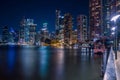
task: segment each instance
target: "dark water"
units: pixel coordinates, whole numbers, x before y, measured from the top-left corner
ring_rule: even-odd
[[[94,59],[94,57],[86,55],[83,55],[86,53],[81,53],[80,50],[70,50],[56,49],[48,47],[47,48],[43,47],[27,47],[9,46],[1,46],[0,49],[0,80],[100,80],[100,71],[101,59]]]

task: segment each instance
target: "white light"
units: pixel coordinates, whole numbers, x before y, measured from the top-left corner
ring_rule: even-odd
[[[113,35],[116,33],[114,32],[110,33]]]
[[[116,21],[120,16],[120,15],[115,15],[117,16],[113,16],[111,20],[112,21],[116,22]]]
[[[115,31],[116,27],[112,27],[111,31],[112,30]]]
[[[64,17],[65,16],[60,16],[58,17],[63,19]]]
[[[64,17],[65,16],[61,16],[62,20]]]

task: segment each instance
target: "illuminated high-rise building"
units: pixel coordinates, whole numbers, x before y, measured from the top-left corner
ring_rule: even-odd
[[[120,0],[108,0],[110,11],[110,17],[112,17],[118,14],[120,14]]]
[[[33,24],[30,25],[29,34],[30,40],[30,44],[35,44],[35,39],[36,31],[36,27],[37,25],[33,23]]]
[[[109,0],[110,9],[110,13],[111,17],[115,15],[116,15],[116,14],[118,3],[115,2],[118,0]],[[117,4],[117,5],[116,6],[116,4]]]
[[[2,42],[2,27],[0,27],[0,42]]]
[[[40,31],[38,31],[37,33],[36,31],[35,39],[35,43],[36,45],[40,45],[41,43],[40,38],[41,40]]]
[[[72,21],[73,19],[71,14],[68,13],[64,15],[64,40],[65,46],[70,46],[72,43],[72,32],[73,22]]]
[[[41,42],[43,42],[44,43],[46,39],[50,38],[49,37],[49,32],[47,27],[48,25],[48,23],[43,23],[43,26],[40,32],[41,36]]]
[[[56,25],[56,31],[58,31],[60,26],[59,20],[60,18],[60,10],[56,10],[56,22],[55,27]]]
[[[90,20],[89,18],[90,22],[89,24],[90,26],[90,38],[94,39],[93,38],[97,36],[95,35],[99,36],[103,34],[102,31],[103,33],[102,28],[103,30],[102,21],[102,0],[90,0],[89,3],[90,1],[89,5],[90,13],[89,11],[90,17],[89,16]]]
[[[59,30],[58,39],[63,42],[64,42],[64,17],[62,15],[59,20],[59,26],[60,24]]]
[[[9,40],[9,30],[7,26],[5,26],[4,28],[3,26],[2,33],[2,41],[7,43]]]
[[[61,16],[60,12],[61,14],[61,11],[60,10],[56,10],[56,26],[55,24],[56,28],[56,39],[63,41],[64,39],[64,33],[63,35],[64,32],[64,28],[63,30],[64,26],[64,16]]]
[[[103,25],[103,30],[102,28],[104,35],[105,36],[109,36],[110,34],[110,5],[109,0],[103,0],[102,4],[103,2],[102,7],[102,13],[103,17],[102,15]]]
[[[20,23],[20,24],[19,37],[19,42],[22,43],[20,44],[25,43],[25,30],[26,20],[27,19],[23,18]]]
[[[51,32],[50,34],[50,38],[51,40],[55,40],[56,38],[55,34],[56,36],[55,32]]]
[[[88,34],[87,21],[87,16],[83,15],[79,15],[77,18],[77,30],[78,38],[78,42],[86,42],[84,41],[88,39]]]
[[[15,41],[15,37],[16,33],[12,27],[9,29],[9,43],[14,43]]]
[[[120,14],[120,0],[109,0],[110,10],[110,18],[111,18],[116,15]],[[117,32],[118,36],[117,34],[118,38],[117,36],[118,40],[118,44],[120,41],[120,18],[118,18],[116,22],[117,28],[117,30],[118,34]],[[111,23],[111,27],[115,26],[113,22],[113,25],[111,21]]]
[[[2,35],[0,35],[0,42],[2,42]]]
[[[78,36],[78,32],[76,28],[75,30],[72,31],[72,43],[75,44],[77,43]]]
[[[34,20],[32,19],[23,19],[21,22],[20,29],[19,42],[21,43],[30,44],[34,44],[35,40],[35,36],[36,26],[38,25],[34,24]]]
[[[116,8],[117,14],[120,14],[120,0],[116,0]]]

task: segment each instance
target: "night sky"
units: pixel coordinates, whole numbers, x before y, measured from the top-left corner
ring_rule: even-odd
[[[19,24],[22,18],[25,16],[25,18],[30,18],[34,19],[34,24],[35,22],[38,26],[37,25],[37,30],[38,30],[42,27],[42,23],[45,22],[49,23],[48,24],[48,28],[50,31],[50,32],[55,30],[55,10],[57,9],[61,10],[62,14],[67,13],[68,13],[68,12],[72,14],[74,19],[73,20],[75,21],[77,16],[77,15],[82,14],[84,14],[88,16],[89,12],[88,10],[89,6],[89,0],[0,0],[0,26],[1,28],[6,25],[9,27],[12,27],[18,30],[19,28]],[[74,24],[74,29],[76,25],[76,24],[75,22]]]

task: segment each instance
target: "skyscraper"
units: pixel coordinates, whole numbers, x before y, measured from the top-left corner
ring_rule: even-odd
[[[47,27],[48,25],[48,23],[43,23],[43,26],[40,32],[42,33],[40,33],[41,35],[41,42],[45,43],[45,40],[49,38],[49,32]]]
[[[89,13],[90,15],[89,19],[90,17],[89,21],[90,19],[90,24],[89,22],[90,26],[90,38],[94,39],[93,38],[97,36],[95,35],[99,36],[102,35],[102,26],[103,28],[102,23],[102,0],[90,0],[89,3],[90,1],[89,5],[90,11]]]
[[[26,20],[27,19],[23,18],[20,23],[20,24],[19,37],[19,43],[23,44],[24,42],[25,44],[25,30]]]
[[[2,35],[0,35],[0,42],[2,42]]]
[[[37,24],[32,23],[30,26],[29,32],[30,36],[29,34],[30,40],[30,44],[35,44],[35,41],[36,29]]]
[[[56,22],[55,27],[56,25],[56,31],[58,31],[60,26],[59,24],[60,14],[60,10],[56,10]]]
[[[72,15],[69,13],[68,13],[64,15],[64,40],[65,46],[70,46],[72,43],[72,30],[73,24],[72,19],[73,21]]]
[[[4,28],[3,26],[2,33],[2,41],[6,43],[8,42],[9,38],[9,30],[7,26],[5,26]]]
[[[85,42],[85,40],[89,39],[88,38],[88,34],[87,21],[87,16],[83,15],[79,15],[77,18],[77,30],[78,38],[78,42],[82,42],[80,41]]]
[[[61,14],[61,11],[60,10],[56,10],[56,26],[55,24],[56,28],[56,39],[61,40],[65,39],[64,38],[63,31],[64,33],[63,27],[64,29],[64,16],[61,16],[60,12]]]
[[[41,44],[40,40],[41,36],[40,35],[40,31],[38,31],[37,33],[36,31],[35,39],[35,43],[36,45],[40,45]]]
[[[116,0],[116,8],[117,14],[120,14],[120,0]]]
[[[72,31],[72,43],[75,44],[77,43],[78,36],[78,32],[76,28],[75,30]]]
[[[103,25],[103,29],[102,29],[105,37],[106,36],[110,36],[110,5],[109,0],[103,0],[102,4],[103,2],[102,7],[102,13],[103,17],[102,15]]]
[[[19,42],[21,43],[30,44],[34,44],[35,40],[35,35],[36,31],[35,33],[36,29],[36,26],[38,25],[34,24],[34,20],[32,19],[23,19],[21,22],[20,29]]]
[[[120,14],[120,0],[109,0],[109,3],[110,7],[109,5],[110,11],[110,19],[114,16]],[[118,33],[117,38],[119,44],[120,40],[120,18],[118,18],[116,22],[117,23],[112,23],[111,21],[111,27],[116,26],[117,26],[117,35]]]
[[[115,7],[117,6],[116,3],[117,0],[109,0],[110,9],[110,13],[111,17],[115,15],[116,15],[117,8]]]
[[[14,43],[15,41],[15,34],[16,34],[13,28],[11,27],[9,30],[9,43]]]

